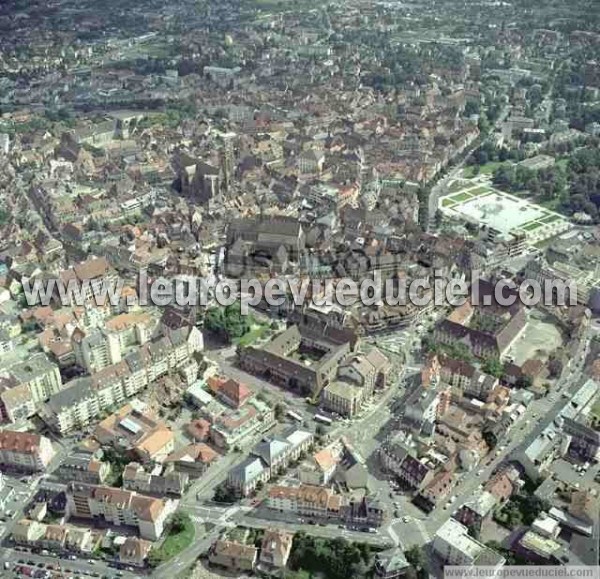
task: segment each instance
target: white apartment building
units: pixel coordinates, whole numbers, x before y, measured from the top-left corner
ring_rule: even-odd
[[[49,360],[45,354],[39,353],[31,356],[26,360],[10,367],[9,372],[19,384],[25,384],[35,405],[45,401],[53,395],[61,390],[62,386],[62,380],[58,366]]]
[[[67,492],[67,513],[71,516],[89,519],[101,518],[114,526],[129,526],[137,528],[141,538],[155,541],[159,539],[163,532],[166,520],[177,509],[178,501],[174,500],[156,498],[138,494],[134,491],[82,483],[70,483]]]
[[[54,456],[55,452],[49,439],[33,433],[2,430],[0,433],[0,465],[18,470],[33,471],[44,471]]]
[[[502,566],[505,562],[504,558],[469,535],[467,527],[454,519],[450,518],[439,529],[433,539],[433,549],[436,555],[447,565],[470,566],[485,558],[485,565]]]
[[[106,367],[90,376],[76,379],[70,382],[67,387],[50,398],[43,408],[42,415],[48,424],[61,433],[86,425],[103,411],[114,405],[121,405],[128,398],[132,397],[158,378],[186,363],[196,350],[199,342],[196,333],[200,332],[195,327],[189,332],[171,332],[169,336],[145,344],[125,357],[122,361]]]

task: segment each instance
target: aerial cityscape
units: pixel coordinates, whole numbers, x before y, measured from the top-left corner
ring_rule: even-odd
[[[242,577],[306,579],[452,579],[451,568],[506,578],[513,567],[555,568],[535,577],[600,577],[600,3],[596,0],[295,0],[1,0],[0,5],[0,578],[207,579]]]

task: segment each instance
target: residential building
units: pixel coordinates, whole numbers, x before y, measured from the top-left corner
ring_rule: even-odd
[[[36,434],[25,432],[17,432],[3,429],[0,433],[0,464],[3,468],[28,471],[45,471],[55,454],[51,441],[47,438]]]
[[[26,420],[35,414],[36,410],[36,405],[31,395],[31,391],[26,384],[17,384],[16,380],[12,377],[4,379],[0,376],[0,412],[4,422],[17,423]],[[13,384],[9,384],[10,380]]]
[[[133,462],[127,465],[123,472],[123,488],[152,495],[181,497],[186,487],[189,478],[187,474],[173,471],[162,474],[162,467],[159,466],[149,473],[145,471],[141,464]]]
[[[194,352],[198,351],[197,327],[189,331],[185,329],[169,331],[168,336],[163,336],[145,344],[127,354],[120,362],[106,367],[90,376],[77,378],[69,382],[64,389],[51,396],[41,411],[41,416],[52,428],[61,433],[66,433],[77,427],[88,425],[90,421],[112,406],[121,404],[142,390],[155,380],[185,365]]]
[[[433,551],[445,565],[457,565],[461,566],[484,565],[496,567],[500,567],[505,563],[505,559],[469,535],[467,527],[450,517],[440,528],[434,537],[432,544]]]
[[[359,412],[365,400],[366,391],[362,387],[343,381],[336,381],[324,387],[322,394],[322,402],[324,407],[330,411],[346,417],[352,418]]]
[[[117,526],[130,526],[136,528],[141,538],[155,541],[159,539],[163,532],[165,523],[169,515],[174,512],[177,506],[177,502],[169,499],[160,499],[139,494],[133,491],[82,483],[70,483],[67,489],[67,511],[69,516],[87,519],[101,518],[107,523]]]
[[[165,459],[164,464],[175,471],[184,474],[193,479],[201,477],[212,463],[222,456],[209,446],[203,443],[197,444],[191,444],[183,448],[173,452]]]
[[[129,452],[143,462],[162,462],[174,449],[175,435],[164,423],[146,412],[139,404],[133,402],[124,406],[98,424],[94,431],[94,436],[101,444],[112,445],[121,450]]]
[[[98,460],[88,453],[75,453],[66,457],[59,466],[55,474],[64,481],[74,481],[83,482],[91,484],[103,484],[110,473],[111,468],[109,463]]]
[[[493,513],[493,510],[498,502],[498,498],[490,492],[484,490],[476,494],[473,498],[469,500],[454,514],[454,518],[470,529],[474,529],[478,532],[480,532],[485,521],[490,520]]]
[[[257,399],[252,399],[249,403],[238,409],[228,414],[224,414],[218,417],[211,426],[210,435],[213,442],[218,448],[227,449],[242,444],[250,437],[254,434],[260,432],[265,432],[273,426],[274,422],[274,412],[268,405]]]
[[[434,476],[435,471],[435,467],[431,462],[424,458],[419,459],[414,449],[408,447],[402,443],[394,442],[388,445],[384,445],[379,452],[379,457],[383,468],[395,475],[399,483],[406,489],[417,491],[423,488],[430,483]]]
[[[305,484],[296,487],[276,485],[269,488],[268,504],[269,508],[282,512],[289,512],[308,517],[340,519],[343,513],[342,511],[343,497],[334,493],[331,489],[319,486]]]
[[[341,449],[338,449],[334,444],[323,449],[308,457],[300,465],[298,469],[300,481],[307,484],[318,485],[327,485],[332,478],[341,457]]]
[[[21,519],[13,527],[11,535],[13,540],[18,544],[34,544],[44,536],[46,529],[46,525],[36,521],[27,519]]]
[[[286,567],[292,549],[293,537],[293,533],[277,529],[267,529],[264,533],[260,552],[259,565],[266,568],[267,570],[282,569]]]
[[[249,572],[253,571],[257,562],[258,554],[258,549],[252,545],[247,545],[227,540],[217,540],[210,549],[208,557],[209,563],[235,572]]]
[[[270,470],[261,458],[251,456],[244,461],[229,472],[227,479],[227,485],[233,489],[242,496],[247,496],[253,492],[259,483],[264,484],[269,480],[271,475]]]
[[[134,537],[128,537],[119,548],[119,560],[122,564],[135,566],[136,567],[144,567],[146,562],[147,557],[152,547],[152,542]]]
[[[25,385],[28,390],[34,404],[39,404],[47,400],[53,395],[59,392],[63,388],[59,367],[54,363],[43,353],[30,355],[26,360],[10,366],[9,372],[14,378],[19,385]]]
[[[375,555],[375,576],[382,579],[399,579],[407,575],[408,571],[412,568],[406,559],[401,549],[392,549],[380,552]]]

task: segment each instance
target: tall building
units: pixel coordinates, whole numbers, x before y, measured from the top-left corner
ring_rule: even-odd
[[[69,516],[87,519],[101,519],[110,524],[117,526],[130,526],[137,529],[141,538],[155,541],[159,539],[163,532],[166,520],[170,514],[174,512],[177,506],[177,501],[156,498],[138,494],[132,491],[103,486],[91,485],[84,483],[71,483],[67,490],[67,512]]]
[[[3,430],[0,433],[0,465],[4,467],[20,470],[31,471],[44,471],[55,455],[51,442],[48,438],[32,433]]]

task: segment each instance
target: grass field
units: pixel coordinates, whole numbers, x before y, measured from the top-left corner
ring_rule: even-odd
[[[467,200],[471,198],[471,197],[470,193],[466,192],[455,195],[451,197],[452,201],[455,202],[459,203]]]
[[[480,196],[481,195],[491,193],[492,191],[489,187],[485,186],[481,186],[469,191],[469,195],[472,197]]]
[[[268,330],[268,326],[260,324],[253,324],[250,330],[245,334],[239,338],[232,340],[236,344],[245,347],[254,344],[258,340],[263,337]]]
[[[195,537],[195,529],[189,515],[181,513],[177,516],[177,523],[173,525],[164,541],[157,549],[153,549],[152,554],[152,559],[158,563],[162,563],[171,559],[177,555],[186,548],[191,545]]]
[[[480,166],[479,170],[479,174],[488,175],[493,173],[501,166],[507,163],[505,160],[505,162],[493,161]],[[475,176],[475,166],[471,165],[466,167],[463,171],[463,176],[466,178],[471,178]]]
[[[468,187],[468,182],[466,182],[462,180],[458,180],[451,183],[453,184],[449,186],[448,191],[450,193],[455,193],[461,191],[467,187]]]
[[[526,231],[532,231],[539,228],[543,226],[543,225],[544,224],[537,221],[535,222],[529,223],[521,227]]]

